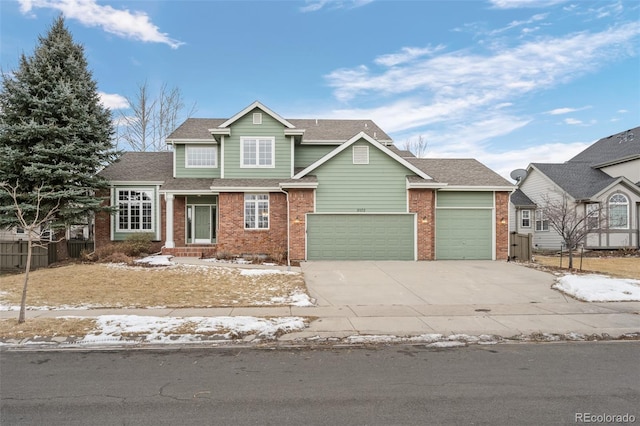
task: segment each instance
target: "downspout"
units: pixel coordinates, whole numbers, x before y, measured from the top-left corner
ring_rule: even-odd
[[[290,216],[290,212],[289,193],[281,188],[279,188],[280,192],[284,193],[286,198],[287,214],[287,271],[291,271],[290,256],[290,219],[289,221]]]

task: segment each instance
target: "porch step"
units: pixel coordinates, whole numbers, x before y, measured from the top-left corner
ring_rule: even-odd
[[[197,258],[210,257],[215,255],[216,251],[215,247],[177,247],[173,248],[162,248],[162,254],[167,255],[172,255],[176,257],[199,257]]]

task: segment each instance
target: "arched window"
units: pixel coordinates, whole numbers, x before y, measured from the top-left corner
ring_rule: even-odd
[[[629,207],[629,203],[627,197],[622,194],[618,193],[613,195],[609,199],[609,227],[615,229],[627,229],[629,225],[628,216]]]

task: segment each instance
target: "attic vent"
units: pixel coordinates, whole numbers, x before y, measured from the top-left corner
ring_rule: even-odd
[[[353,146],[353,164],[369,164],[369,147],[360,145],[358,146]]]
[[[253,123],[254,125],[258,125],[262,124],[262,113],[253,113]]]

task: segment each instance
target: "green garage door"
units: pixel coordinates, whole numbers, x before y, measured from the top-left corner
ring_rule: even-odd
[[[492,240],[492,209],[455,209],[439,208],[436,214],[436,259],[440,260],[463,259],[484,259],[489,260],[493,259]]]
[[[415,238],[414,225],[415,219],[413,214],[308,214],[307,219],[307,260],[415,260],[414,252]]]

